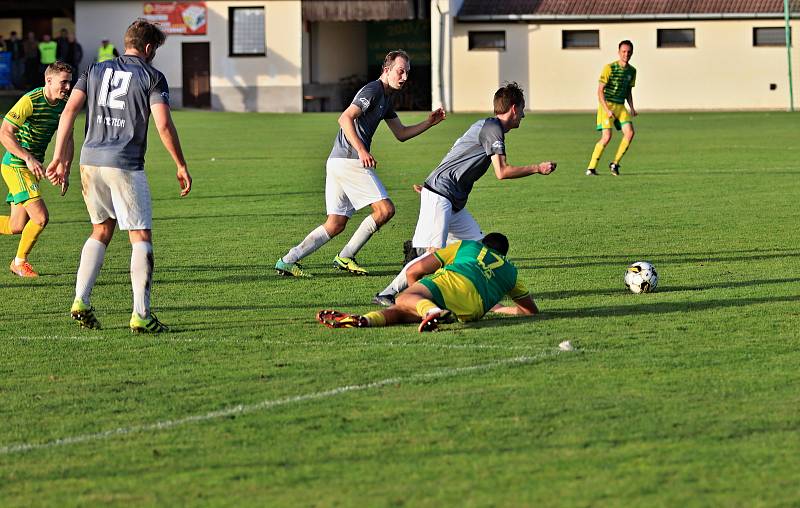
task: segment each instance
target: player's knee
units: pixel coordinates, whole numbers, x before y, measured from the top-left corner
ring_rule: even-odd
[[[332,238],[336,236],[342,232],[345,228],[347,223],[346,217],[344,220],[339,219],[335,220],[328,219],[323,226],[330,237]]]
[[[378,226],[382,226],[394,217],[395,213],[395,207],[391,201],[386,200],[379,203],[375,208],[375,221]]]
[[[631,131],[628,132],[624,134],[625,139],[630,143],[633,139],[635,136],[635,132],[631,130]]]

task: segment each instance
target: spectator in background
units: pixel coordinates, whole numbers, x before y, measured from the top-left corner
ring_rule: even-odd
[[[2,34],[0,34],[0,51],[6,51],[6,49],[5,40]]]
[[[97,61],[98,63],[113,59],[119,56],[119,54],[113,44],[111,44],[108,38],[104,38],[101,42],[99,49],[98,47]]]
[[[57,43],[51,39],[50,34],[45,34],[43,37],[43,41],[39,43],[38,47],[39,51],[39,76],[37,76],[37,83],[42,80],[46,68],[57,60],[56,54],[57,52]]]
[[[70,64],[73,68],[73,84],[76,82],[80,74],[78,69],[83,57],[83,52],[82,47],[78,41],[76,40],[74,35],[70,34],[68,37],[68,50],[65,56],[65,62]]]
[[[56,52],[56,56],[57,60],[59,60],[70,63],[67,59],[67,55],[69,51],[69,40],[68,42],[69,31],[65,28],[60,29],[60,35],[55,40],[57,49]]]
[[[24,88],[24,83],[23,79],[24,71],[24,55],[23,42],[17,35],[17,31],[12,31],[9,38],[6,42],[6,48],[12,55],[11,79],[14,87],[19,89]]]
[[[39,55],[38,42],[36,38],[35,33],[31,31],[27,35],[27,39],[23,42],[24,62],[24,84],[23,89],[34,88],[38,83]]]

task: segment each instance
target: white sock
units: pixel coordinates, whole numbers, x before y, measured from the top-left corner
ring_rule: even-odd
[[[330,240],[331,238],[323,226],[321,225],[307,235],[307,236],[302,242],[292,249],[282,258],[284,262],[290,264],[295,263],[314,252]]]
[[[436,313],[441,313],[442,311],[442,309],[438,307],[432,307],[426,314],[426,316]]]
[[[353,258],[359,251],[369,240],[374,233],[378,231],[379,227],[372,216],[373,215],[368,215],[362,222],[349,241],[342,250],[338,257]]]
[[[150,309],[150,292],[154,262],[152,244],[149,242],[142,241],[132,244],[130,272],[133,294],[133,311],[141,317],[145,318],[149,315]]]
[[[16,265],[20,265],[26,261],[27,261],[27,259],[19,258],[20,257],[15,257],[14,261]]]
[[[76,298],[80,298],[84,304],[90,305],[90,295],[103,263],[106,249],[106,245],[100,241],[90,238],[84,244],[77,273],[76,290]]]
[[[426,253],[421,256],[408,263],[384,290],[378,293],[382,295],[390,295],[394,296],[396,295],[408,287],[408,284],[406,274],[408,268],[419,260],[426,256],[431,255],[431,253]]]

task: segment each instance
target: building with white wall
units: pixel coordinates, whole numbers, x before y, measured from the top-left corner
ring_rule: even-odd
[[[589,0],[497,0],[490,2],[478,0],[431,0],[431,57],[438,72],[432,74],[433,103],[454,111],[485,111],[491,109],[491,95],[504,81],[517,81],[527,91],[528,107],[540,111],[591,110],[597,107],[596,88],[601,66],[616,59],[618,42],[627,38],[636,45],[632,62],[638,73],[634,96],[637,107],[654,110],[753,109],[788,109],[790,97],[787,51],[784,41],[783,0],[696,0],[691,2],[668,0],[617,2]],[[800,98],[800,66],[797,50],[792,56],[793,95]],[[792,31],[797,31],[800,1],[790,1]]]

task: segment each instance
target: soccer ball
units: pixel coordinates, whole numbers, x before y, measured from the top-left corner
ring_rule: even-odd
[[[632,292],[637,294],[651,292],[656,289],[658,282],[658,275],[656,269],[650,262],[640,261],[634,263],[627,267],[624,278],[625,286]]]

